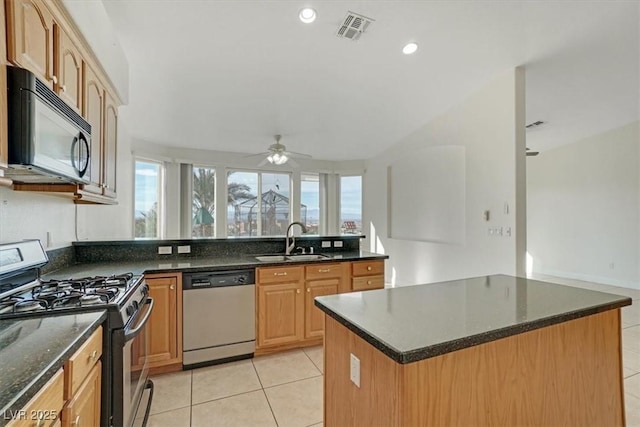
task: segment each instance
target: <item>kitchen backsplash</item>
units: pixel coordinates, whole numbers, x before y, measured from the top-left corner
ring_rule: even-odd
[[[73,257],[65,258],[74,263],[134,261],[155,260],[165,260],[219,256],[229,256],[245,254],[258,254],[285,253],[285,238],[268,238],[233,239],[155,240],[134,240],[112,241],[74,242],[72,247],[74,250]],[[314,253],[324,253],[344,251],[356,251],[360,249],[360,240],[365,237],[361,235],[352,236],[309,236],[296,237],[296,247],[303,247],[308,252],[309,248],[313,248]],[[160,247],[164,248],[171,247],[171,254],[158,254]],[[180,246],[184,251],[188,245],[190,253],[177,253]],[[322,247],[323,243],[329,242],[330,247]]]

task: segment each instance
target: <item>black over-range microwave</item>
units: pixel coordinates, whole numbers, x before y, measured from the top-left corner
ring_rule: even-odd
[[[86,121],[32,73],[25,69],[7,66],[8,128],[8,159],[9,169],[4,173],[16,183],[89,183],[90,172],[91,125]]]

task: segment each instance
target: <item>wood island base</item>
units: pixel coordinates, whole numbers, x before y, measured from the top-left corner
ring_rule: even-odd
[[[324,426],[329,427],[366,426],[571,426],[625,426],[621,348],[620,308],[599,313],[406,364],[397,363],[328,315],[325,315],[324,367]],[[350,381],[350,353],[360,359],[360,388]]]

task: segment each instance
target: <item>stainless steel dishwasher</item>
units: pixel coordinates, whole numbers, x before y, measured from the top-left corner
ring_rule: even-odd
[[[255,272],[252,268],[246,270],[220,271],[183,274],[183,366],[188,369],[252,357],[255,349]]]

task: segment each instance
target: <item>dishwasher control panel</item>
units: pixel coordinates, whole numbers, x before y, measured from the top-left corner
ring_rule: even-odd
[[[225,287],[232,286],[253,285],[255,282],[255,270],[235,270],[233,271],[224,271],[193,273],[187,273],[183,274],[183,290],[196,289],[214,287]]]

